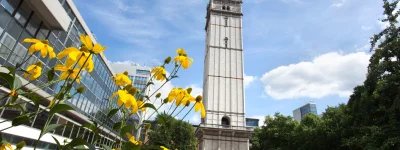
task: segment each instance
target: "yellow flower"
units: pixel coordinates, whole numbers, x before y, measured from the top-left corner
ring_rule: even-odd
[[[64,65],[57,64],[54,69],[60,71],[61,71],[60,79],[63,80],[67,80],[67,78],[70,79],[75,79],[76,77],[76,80],[79,84],[80,82],[80,78],[79,73],[78,75],[80,69],[76,68],[74,70],[72,65],[67,66],[69,65],[68,64]]]
[[[118,90],[117,92],[113,93],[112,97],[118,96],[118,98],[117,102],[118,106],[120,106],[124,104],[124,106],[127,108],[131,108],[132,106],[132,110],[134,113],[137,112],[138,108],[136,107],[138,107],[137,102],[135,97],[128,93],[128,91],[124,90]]]
[[[142,112],[145,112],[146,111],[146,107],[144,107],[145,103],[144,102],[139,100],[140,101],[137,101],[138,108],[141,109]]]
[[[35,52],[40,51],[41,55],[43,58],[47,56],[49,56],[49,58],[54,58],[56,54],[54,52],[53,47],[49,46],[47,40],[40,40],[32,38],[25,38],[23,41],[23,42],[28,43],[32,43],[28,50],[29,54],[33,54]]]
[[[169,150],[169,149],[163,146],[160,146],[161,150]]]
[[[173,88],[170,92],[167,98],[168,102],[172,102],[174,99],[175,101],[176,106],[182,105],[186,105],[187,103],[195,100],[195,98],[189,94],[187,90],[180,88]]]
[[[187,55],[184,49],[182,48],[178,48],[177,51],[176,51],[179,56],[186,56]]]
[[[177,98],[180,93],[181,95],[181,88],[173,88],[170,92],[167,98],[169,103],[170,102],[171,102]]]
[[[155,78],[155,79],[161,81],[165,80],[166,78],[166,72],[165,68],[159,66],[154,68],[151,70],[152,75],[153,73]]]
[[[140,145],[141,143],[141,142],[136,140],[134,136],[129,133],[126,133],[127,137],[128,137],[129,141],[135,145]]]
[[[25,73],[24,72],[24,77],[29,79],[30,80],[34,80],[38,78],[41,74],[42,73],[42,69],[41,65],[37,64],[33,64],[29,66],[28,66]]]
[[[129,73],[125,72],[124,73],[116,74],[116,76],[114,78],[115,83],[119,86],[124,86],[131,85],[132,83],[132,82],[127,75]]]
[[[91,53],[81,51],[74,47],[69,47],[60,52],[57,56],[58,59],[61,59],[67,56],[66,65],[67,63],[69,67],[70,66],[76,63],[78,63],[78,65],[89,72],[92,72],[94,68],[94,64],[93,62],[92,55],[89,54]]]
[[[174,60],[176,63],[181,64],[184,69],[186,69],[190,67],[193,61],[192,59],[186,56],[180,55],[181,56],[176,56]]]
[[[11,144],[9,143],[2,143],[0,146],[0,150],[13,150],[13,148]]]
[[[91,39],[88,35],[82,35],[84,34],[80,35],[80,39],[82,43],[82,50],[84,51],[88,51],[92,53],[98,54],[104,51],[105,49],[105,47],[104,47],[100,44],[97,43],[95,44],[94,45]]]
[[[200,111],[201,113],[201,118],[205,118],[206,114],[204,105],[202,101],[202,97],[201,96],[197,96],[196,98],[196,102],[194,108],[195,106],[195,112],[196,112]]]

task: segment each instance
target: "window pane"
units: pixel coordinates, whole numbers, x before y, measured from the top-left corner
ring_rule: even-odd
[[[31,10],[29,5],[28,7],[28,3],[23,3],[16,13],[14,17],[21,25],[25,25],[25,22],[26,24],[28,18],[29,18],[30,13],[31,15]]]
[[[3,37],[0,41],[0,57],[5,58],[3,59],[7,59],[8,55],[10,54],[11,50],[16,42],[16,40],[11,36],[7,33],[5,33]]]
[[[11,15],[13,12],[16,8],[20,2],[22,0],[3,0],[2,2],[1,0],[1,4]]]
[[[11,18],[10,14],[6,12],[6,10],[2,7],[0,7],[0,34],[3,32],[6,25],[10,20]]]
[[[45,123],[49,116],[47,111],[44,111],[38,114],[34,123],[33,127],[38,129],[42,129],[45,124]]]
[[[63,134],[64,137],[69,137],[71,133],[73,125],[71,122],[68,122],[66,128],[65,126],[65,130]]]

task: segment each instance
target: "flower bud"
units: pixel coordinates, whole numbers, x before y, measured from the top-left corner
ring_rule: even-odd
[[[157,93],[156,95],[156,99],[157,98],[161,97],[161,93]]]
[[[85,89],[83,86],[79,86],[81,87],[77,88],[77,93],[81,93],[80,94],[84,93]]]
[[[195,100],[197,101],[195,102],[201,102],[202,100],[202,96],[200,95],[198,96],[197,96]]]
[[[172,58],[171,57],[167,57],[164,61],[165,64],[169,64],[170,63]]]
[[[192,92],[192,88],[188,88],[186,89],[189,94]]]

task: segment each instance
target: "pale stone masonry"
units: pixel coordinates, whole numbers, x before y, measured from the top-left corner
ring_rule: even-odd
[[[245,116],[243,80],[243,59],[242,26],[242,0],[210,0],[207,10],[206,33],[206,46],[203,93],[207,116],[205,118],[197,131],[197,135],[199,139],[199,149],[204,150],[245,150],[249,149],[249,137],[250,133],[245,126]]]

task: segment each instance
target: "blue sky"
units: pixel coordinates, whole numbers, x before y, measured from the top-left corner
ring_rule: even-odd
[[[244,47],[246,94],[246,117],[259,117],[267,115],[273,115],[276,111],[291,116],[293,110],[310,101],[316,102],[319,113],[323,112],[327,106],[335,106],[341,103],[346,103],[353,87],[364,82],[369,56],[369,39],[371,35],[380,31],[385,25],[378,20],[382,18],[382,2],[373,0],[244,0],[243,9],[244,18],[243,23]],[[180,73],[180,78],[174,81],[170,86],[194,87],[197,93],[201,93],[203,74],[203,63],[205,47],[205,31],[204,31],[207,0],[98,0],[94,1],[82,0],[74,0],[81,14],[99,42],[107,46],[106,57],[113,63],[126,63],[135,62],[143,65],[152,66],[160,64],[166,56],[175,56],[175,49],[180,47],[185,48],[194,59],[193,67]],[[199,121],[192,118],[194,122]]]

